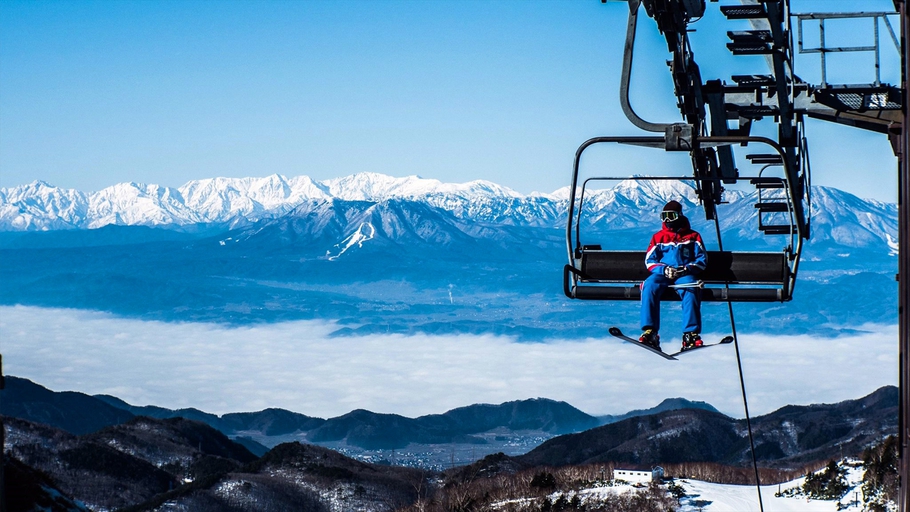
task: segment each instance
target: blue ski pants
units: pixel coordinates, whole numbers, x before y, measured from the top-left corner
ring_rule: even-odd
[[[651,327],[656,333],[660,328],[660,298],[668,286],[675,282],[663,275],[653,274],[641,284],[641,328]],[[701,332],[701,316],[700,312],[701,292],[700,288],[676,288],[675,290],[682,302],[683,324],[683,332]],[[676,279],[675,284],[693,283],[697,281],[696,276],[686,275]]]

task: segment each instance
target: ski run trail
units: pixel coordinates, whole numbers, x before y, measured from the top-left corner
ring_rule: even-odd
[[[847,508],[839,509],[846,512],[863,510],[861,489],[863,473],[862,467],[854,467],[860,462],[855,460],[847,468],[846,479],[850,488],[841,501],[808,499],[805,495],[775,496],[779,491],[800,490],[806,478],[801,478],[778,485],[761,486],[762,505],[765,512],[838,512],[838,502]],[[679,512],[759,512],[758,494],[755,485],[733,485],[717,484],[688,479],[678,479],[676,483],[684,488],[687,496],[681,500]]]
[[[862,468],[848,467],[847,479],[850,489],[840,501],[808,499],[806,496],[787,491],[800,491],[805,479],[801,478],[780,484],[761,486],[762,502],[764,512],[859,512],[863,510],[862,503],[854,500],[862,500],[861,481],[863,474]],[[675,483],[684,488],[686,496],[680,500],[677,512],[760,512],[755,485],[741,485],[717,484],[691,479],[676,479]],[[577,495],[583,503],[590,505],[599,504],[610,495],[638,491],[643,487],[617,482],[612,485],[587,488],[563,494],[568,500]],[[526,498],[501,502],[492,504],[491,510],[501,510],[509,504],[529,504],[533,500]],[[556,493],[549,495],[550,501],[555,501],[564,493]],[[789,495],[775,496],[779,491]]]

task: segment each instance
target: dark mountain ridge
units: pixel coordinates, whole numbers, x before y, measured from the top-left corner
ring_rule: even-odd
[[[179,485],[179,477],[160,468],[153,463],[122,450],[117,443],[103,442],[74,435],[59,429],[17,418],[2,416],[2,423],[6,430],[6,456],[52,477],[56,486],[68,496],[82,502],[90,509],[112,509],[143,501]]]
[[[530,465],[556,465],[585,464],[611,461],[639,465],[690,462],[713,462],[731,465],[744,465],[751,462],[745,419],[734,419],[717,412],[700,409],[683,409],[631,418],[579,433],[565,435],[547,441],[523,456],[515,457],[520,463]],[[859,454],[864,449],[888,435],[896,433],[897,425],[898,390],[893,386],[885,386],[862,398],[838,403],[803,406],[789,405],[769,414],[752,418],[757,458],[763,466],[781,468],[796,467],[806,462]]]
[[[511,402],[498,405],[478,404],[455,409],[442,414],[422,416],[414,419],[392,414],[378,414],[363,410],[357,410],[337,418],[330,419],[307,435],[307,439],[316,442],[345,441],[349,444],[367,449],[390,449],[405,448],[409,443],[428,444],[440,444],[456,442],[472,442],[471,435],[489,431],[502,426],[512,431],[525,430],[538,430],[555,434],[581,431],[599,424],[598,420],[563,402],[538,398]]]
[[[510,431],[533,430],[558,435],[522,456],[523,463],[542,465],[580,464],[607,460],[643,464],[699,461],[741,465],[749,457],[744,420],[731,419],[705,403],[672,398],[649,410],[630,412],[631,417],[598,427],[601,422],[565,403],[546,399],[519,400],[498,405],[478,404],[415,418],[358,410],[326,420],[278,409],[247,413],[229,413],[220,417],[193,409],[174,411],[158,407],[137,407],[110,396],[96,398],[76,392],[56,393],[22,378],[7,377],[7,389],[3,391],[3,414],[62,428],[68,427],[86,433],[136,421],[133,414],[151,412],[161,419],[185,420],[184,413],[218,431],[221,436],[241,437],[256,433],[266,436],[295,434],[311,443],[343,443],[368,450],[400,449],[412,444],[483,443],[474,435],[500,428]],[[770,465],[782,467],[861,451],[871,442],[896,430],[897,388],[888,385],[863,398],[834,404],[790,405],[752,420],[758,458]],[[126,416],[108,415],[113,404],[125,408]],[[250,442],[252,451],[265,454],[266,447]],[[79,422],[83,417],[93,417],[92,422]],[[99,426],[100,418],[110,423]],[[79,405],[78,412],[68,399]]]
[[[135,416],[145,416],[158,419],[183,418],[202,422],[226,435],[237,437],[256,433],[265,436],[280,436],[290,434],[304,434],[308,442],[323,443],[343,441],[350,445],[371,450],[403,448],[411,443],[444,444],[454,442],[471,442],[471,435],[502,427],[509,430],[537,430],[554,434],[581,431],[598,425],[600,421],[566,403],[541,398],[508,402],[500,405],[478,404],[454,409],[445,413],[411,418],[393,414],[379,414],[364,410],[356,410],[338,417],[327,419],[315,418],[285,410],[272,408],[256,412],[230,413],[219,416],[191,408],[175,410],[154,406],[133,406],[118,398],[106,395],[91,396],[74,392],[56,393],[26,379],[9,376],[7,388],[2,395],[5,414],[83,434],[127,422]],[[92,421],[83,421],[87,416]]]
[[[7,467],[28,484],[20,487],[36,500],[53,500],[57,488],[65,497],[58,500],[62,509],[77,509],[80,502],[93,509],[154,510],[164,505],[192,510],[223,510],[253,502],[281,509],[320,511],[370,502],[378,510],[391,510],[410,505],[432,487],[433,474],[421,470],[362,462],[322,447],[294,442],[277,445],[259,457],[204,422],[177,417],[160,419],[142,416],[78,436],[54,427],[3,415],[2,421],[7,433]],[[744,466],[750,460],[744,420],[733,419],[696,402],[701,407],[677,409],[629,418],[581,432],[556,436],[523,456],[494,455],[456,473],[476,477],[537,467],[608,463],[626,466],[702,462]],[[760,466],[784,469],[804,467],[806,463],[856,454],[896,430],[898,390],[890,385],[861,398],[833,404],[790,405],[752,420]],[[513,401],[499,405],[480,404],[414,419],[360,410],[319,423],[316,429],[340,439],[360,439],[370,443],[396,443],[400,436],[432,435],[458,428],[483,428],[504,423],[514,429],[525,427],[528,416],[538,418],[534,426],[556,432],[570,424],[560,411],[577,421],[585,418],[570,405],[543,399]],[[278,409],[268,409],[259,413],[237,413],[216,418],[248,427],[287,429],[297,425],[300,416]],[[41,410],[43,418],[59,418],[65,406],[49,415],[35,401],[56,394],[24,379],[6,378],[33,401],[18,411]],[[129,404],[109,396],[103,400],[83,394],[60,394],[88,408],[81,413],[91,415],[93,406],[111,407],[110,403]],[[683,399],[667,399],[659,407],[671,407],[691,403]],[[4,408],[17,399],[7,388],[2,395]],[[168,409],[152,408],[158,414]]]
[[[204,423],[179,417],[160,419],[139,416],[125,423],[105,428],[82,437],[86,440],[117,447],[117,449],[149,461],[159,467],[177,464],[198,454],[205,456],[234,460],[244,464],[252,462],[258,458],[246,448],[230,440],[227,436]]]
[[[69,391],[55,392],[28,380],[5,375],[5,387],[0,395],[2,399],[2,415],[26,419],[33,422],[50,425],[76,435],[91,433],[111,425],[121,424],[133,418],[134,414],[83,393]]]

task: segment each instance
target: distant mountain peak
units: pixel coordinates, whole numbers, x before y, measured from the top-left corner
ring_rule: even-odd
[[[652,176],[637,174],[628,179],[622,180],[613,187],[609,187],[620,193],[626,193],[637,192],[644,193],[653,198],[665,198],[670,199],[676,197],[686,197],[690,196],[695,200],[694,191],[694,186],[691,179],[656,179]]]
[[[683,409],[687,408],[692,409],[700,409],[715,412],[721,412],[708,403],[701,401],[693,401],[680,397],[670,398],[665,399],[653,409],[662,411],[667,410]]]
[[[691,401],[681,397],[665,399],[656,406],[648,409],[634,410],[621,415],[610,415],[602,416],[598,418],[603,424],[609,424],[618,422],[629,418],[650,415],[670,411],[693,409],[703,410],[717,413],[721,412],[714,407],[706,402],[696,401]]]

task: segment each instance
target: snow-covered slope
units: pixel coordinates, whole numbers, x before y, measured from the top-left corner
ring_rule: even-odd
[[[522,197],[517,192],[491,182],[480,180],[459,184],[442,182],[435,179],[426,179],[415,176],[400,178],[369,172],[328,180],[323,182],[332,196],[340,199],[376,201],[392,198],[416,199],[434,195],[449,195],[467,197],[493,196],[502,197]]]
[[[88,212],[88,200],[86,195],[79,191],[54,187],[42,181],[36,181],[27,185],[8,189],[0,189],[0,229],[12,231],[71,229],[85,226]]]
[[[186,206],[207,222],[225,222],[240,218],[254,220],[267,216],[280,215],[286,213],[305,200],[314,199],[327,199],[331,197],[324,185],[315,182],[306,176],[290,178],[275,174],[264,178],[216,178],[191,181],[179,188]]]
[[[179,191],[173,188],[133,183],[121,183],[87,196],[88,207],[85,217],[85,228],[96,228],[111,224],[118,225],[182,225],[200,222],[199,216],[192,209],[187,207]]]

